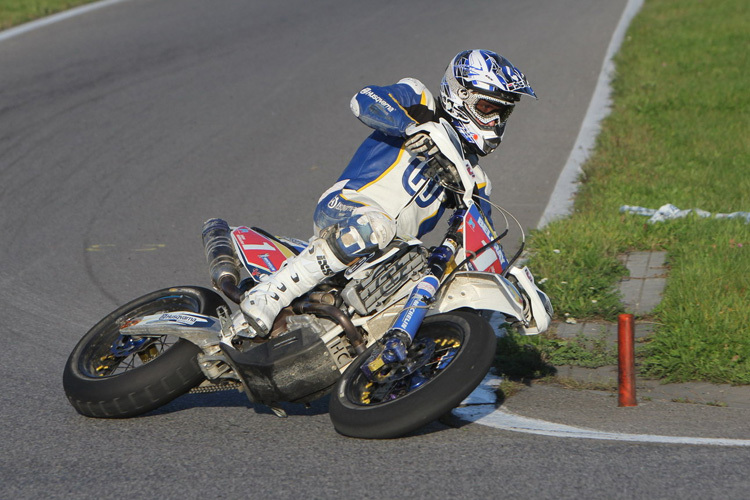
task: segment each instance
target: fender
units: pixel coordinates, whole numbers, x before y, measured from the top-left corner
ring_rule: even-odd
[[[429,309],[428,316],[462,308],[497,311],[512,317],[521,322],[526,326],[528,322],[524,316],[523,298],[513,285],[506,279],[500,275],[494,273],[474,271],[463,271],[456,273],[449,283],[443,287],[433,308]]]
[[[218,344],[222,337],[222,331],[221,324],[218,318],[203,315],[188,311],[162,313],[146,316],[129,322],[120,329],[120,334],[125,335],[143,337],[156,337],[166,335],[171,335],[185,339],[201,348]]]
[[[516,279],[520,287],[522,288],[530,302],[530,316],[528,319],[528,324],[523,329],[524,335],[532,335],[541,333],[547,330],[550,326],[553,309],[550,301],[546,294],[537,287],[534,281],[533,276],[527,267],[519,268],[513,266],[509,271]]]

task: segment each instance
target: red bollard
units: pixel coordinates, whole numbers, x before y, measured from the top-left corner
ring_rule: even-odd
[[[620,314],[618,320],[618,350],[619,364],[618,368],[619,372],[619,407],[628,407],[637,406],[636,398],[635,375],[634,346],[634,323],[632,314]]]

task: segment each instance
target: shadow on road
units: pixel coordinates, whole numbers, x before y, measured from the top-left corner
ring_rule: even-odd
[[[159,408],[144,415],[144,417],[168,414],[194,408],[244,407],[258,414],[264,415],[268,414],[273,415],[273,411],[268,406],[251,403],[245,394],[238,391],[223,391],[214,393],[192,394],[186,394]],[[328,414],[328,400],[327,396],[313,402],[307,407],[301,404],[281,403],[280,407],[290,416],[308,416],[324,414]]]

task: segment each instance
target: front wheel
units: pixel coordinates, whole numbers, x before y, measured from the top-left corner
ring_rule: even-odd
[[[410,352],[415,356],[422,356],[429,351],[429,358],[421,361],[423,366],[406,377],[383,383],[371,382],[360,369],[376,346],[371,347],[351,364],[339,380],[331,397],[329,409],[331,419],[336,430],[343,435],[360,438],[395,438],[417,429],[435,420],[455,407],[479,385],[492,364],[496,348],[496,338],[490,325],[476,313],[469,311],[455,311],[428,317],[423,323],[411,345]]]
[[[81,415],[103,418],[124,418],[146,413],[167,403],[199,384],[205,378],[195,358],[202,351],[195,345],[185,340],[168,336],[153,338],[122,335],[119,329],[128,321],[148,315],[166,312],[186,311],[215,316],[218,307],[226,305],[223,299],[213,291],[198,287],[174,287],[153,292],[125,304],[97,323],[78,343],[70,355],[65,367],[63,377],[64,390],[71,404]]]

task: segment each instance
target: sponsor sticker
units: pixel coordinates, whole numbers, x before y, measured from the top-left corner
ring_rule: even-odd
[[[186,325],[194,325],[200,318],[184,314],[178,313],[163,313],[159,318],[160,321],[165,321],[174,322]]]
[[[422,281],[417,287],[417,289],[421,291],[425,291],[426,293],[429,297],[433,297],[436,292],[437,288],[430,283],[426,281]]]

